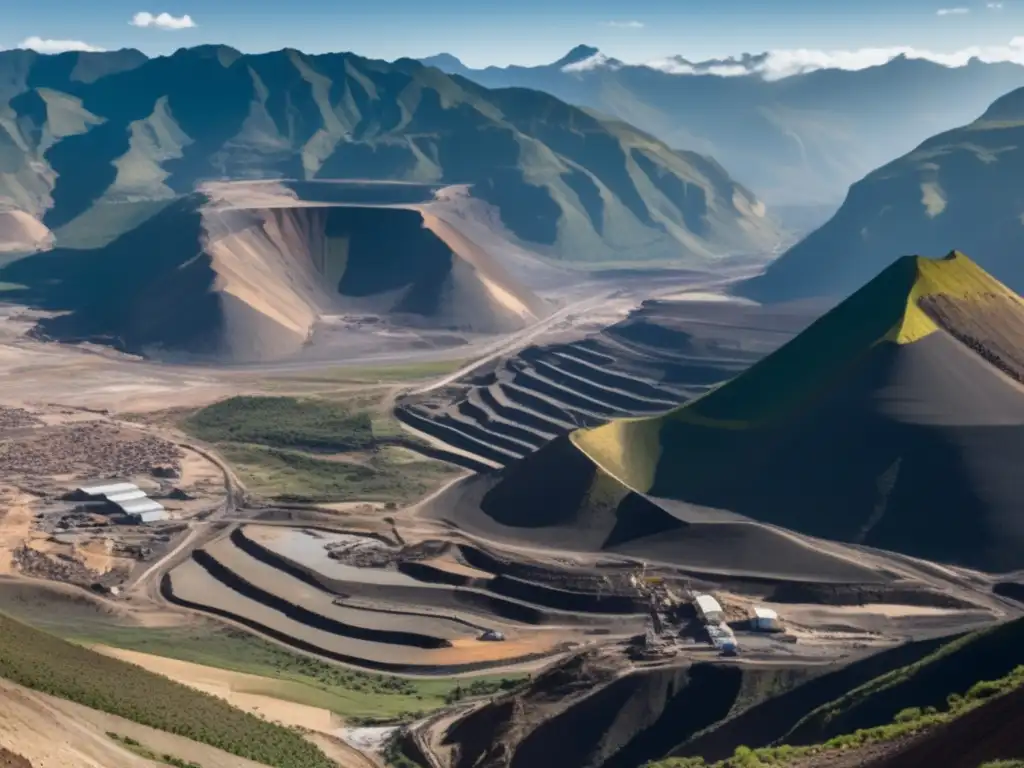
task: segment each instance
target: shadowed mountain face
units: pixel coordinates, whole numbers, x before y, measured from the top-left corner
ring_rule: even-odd
[[[88,340],[151,356],[203,355],[244,362],[292,356],[309,343],[323,314],[366,313],[400,326],[484,333],[515,331],[547,314],[547,305],[524,285],[509,275],[495,259],[431,213],[434,188],[427,185],[359,184],[304,182],[293,184],[231,182],[204,186],[204,192],[180,197],[125,234],[98,248],[85,249],[60,248],[18,259],[0,268],[0,278],[20,286],[9,293],[13,301],[55,313],[39,321],[35,333],[65,342]],[[351,198],[379,201],[362,206],[344,201]]]
[[[309,56],[293,50],[250,56],[222,46],[182,49],[172,56],[140,61],[136,51],[111,54],[112,60],[45,57],[18,51],[0,55],[0,202],[41,216],[49,229],[82,235],[81,220],[104,220],[121,215],[96,211],[127,210],[125,203],[168,199],[192,192],[201,181],[260,178],[393,180],[472,185],[474,195],[498,207],[504,227],[548,256],[589,261],[696,258],[765,251],[778,238],[760,203],[713,162],[697,154],[678,152],[625,124],[600,119],[545,94],[519,89],[491,91],[406,59],[390,64],[346,54]]]
[[[730,172],[772,205],[838,203],[848,186],[872,169],[909,150],[929,136],[976,118],[995,98],[1024,84],[1024,67],[1006,63],[987,64],[975,61],[961,68],[948,68],[928,61],[897,58],[884,65],[859,71],[821,70],[769,82],[756,72],[763,56],[729,62],[677,63],[676,69],[697,74],[674,74],[645,66],[629,66],[604,58],[596,49],[581,45],[560,61],[547,66],[470,69],[445,54],[424,62],[491,87],[519,86],[546,91],[570,103],[580,104],[632,123],[670,145],[714,156]],[[707,73],[724,65],[751,73],[724,77]]]
[[[991,571],[1007,571],[1024,566],[1024,504],[1016,491],[1024,434],[1024,393],[1021,389],[1024,331],[1024,302],[960,254],[938,261],[909,257],[901,259],[786,345],[732,381],[668,414],[650,419],[617,422],[573,435],[574,444],[606,471],[634,490],[690,505],[728,510],[815,536],[868,545]]]
[[[1024,302],[960,253],[940,260],[907,257],[894,263],[858,292],[739,376],[674,410],[653,417],[613,420],[601,427],[575,431],[493,477],[438,503],[438,514],[490,535],[588,550],[608,550],[717,570],[735,569],[829,579],[849,577],[850,562],[830,563],[827,551],[808,550],[763,522],[817,537],[881,548],[996,573],[1024,568],[1024,504],[1017,490],[1024,438]]]
[[[1019,258],[1024,244],[1024,227],[1021,216],[1024,194],[1020,182],[1024,168],[1024,89],[1018,89],[998,100],[975,122],[930,138],[912,152],[872,172],[851,187],[843,206],[830,220],[774,262],[765,274],[742,285],[739,292],[761,301],[771,302],[811,296],[846,296],[897,255],[914,252],[941,253],[951,244],[977,256],[980,265],[1017,292],[1024,290],[1024,262]]]

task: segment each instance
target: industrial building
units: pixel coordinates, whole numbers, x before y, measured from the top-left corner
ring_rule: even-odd
[[[64,497],[69,500],[79,502],[82,506],[98,508],[97,511],[116,516],[124,522],[137,524],[161,521],[170,518],[167,510],[158,502],[149,498],[147,494],[135,484],[126,482],[109,482],[100,484],[79,486]]]
[[[754,630],[770,632],[781,631],[781,626],[778,614],[774,610],[760,606],[755,606],[751,620],[751,625]]]
[[[713,596],[706,594],[695,595],[694,602],[698,616],[706,624],[718,624],[724,621],[725,615],[720,603]]]

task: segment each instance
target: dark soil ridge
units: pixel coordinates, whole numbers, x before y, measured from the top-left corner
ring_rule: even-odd
[[[894,754],[885,756],[867,764],[865,768],[919,768],[923,766],[941,766],[945,768],[977,768],[987,762],[1001,759],[1024,758],[1024,689],[1019,689],[999,697],[925,734]]]
[[[246,536],[240,527],[231,533],[230,540],[245,553],[314,587],[342,597],[374,598],[394,603],[429,605],[435,607],[481,613],[485,616],[497,616],[518,623],[533,625],[604,625],[614,617],[589,616],[581,613],[530,604],[520,600],[495,594],[487,590],[470,587],[433,588],[380,585],[337,580],[273,552]]]
[[[300,623],[338,636],[378,643],[424,649],[435,649],[451,647],[451,643],[447,640],[417,633],[374,629],[347,624],[314,612],[257,587],[223,564],[205,550],[199,549],[192,554],[193,560],[215,579],[233,591],[270,608]]]
[[[1016,619],[962,638],[962,644],[916,668],[907,670],[899,680],[878,680],[872,690],[851,693],[810,713],[783,738],[786,743],[800,745],[822,743],[835,736],[892,722],[897,713],[908,707],[944,707],[950,693],[963,693],[980,680],[996,680],[1008,674],[1024,660],[1024,619]]]
[[[231,612],[186,600],[175,594],[170,574],[165,574],[161,580],[160,586],[161,596],[173,604],[209,615],[214,615],[246,627],[260,634],[302,651],[360,668],[383,672],[413,674],[427,676],[444,676],[485,670],[490,668],[511,666],[550,657],[552,653],[539,653],[487,662],[476,662],[459,665],[422,665],[376,661],[340,653],[324,648]]]
[[[474,373],[449,390],[426,399],[410,396],[400,399],[395,410],[396,418],[450,445],[506,467],[577,426],[597,426],[612,418],[657,414],[670,409],[739,372],[763,356],[763,352],[718,345],[713,337],[746,333],[769,338],[768,347],[783,341],[810,319],[791,313],[767,317],[768,329],[760,329],[752,319],[731,330],[698,323],[687,331],[675,329],[679,309],[670,304],[641,308],[626,320],[599,334],[577,341],[540,346],[532,345],[494,365],[485,375]],[[733,307],[725,309],[711,307],[713,317],[745,317],[752,310]],[[496,391],[511,405],[499,402]]]
[[[528,688],[507,694],[457,720],[446,734],[445,743],[454,745],[452,768],[530,768],[537,765],[587,766],[591,768],[632,768],[668,755],[681,757],[700,755],[710,762],[732,756],[737,746],[767,746],[784,737],[807,713],[876,678],[922,659],[952,639],[946,635],[906,644],[852,660],[822,666],[793,664],[765,667],[702,663],[635,670],[624,677],[596,679],[591,672],[567,661],[552,669],[551,676],[539,675]]]
[[[730,757],[737,746],[762,747],[784,741],[787,734],[808,714],[865,683],[924,658],[960,635],[945,635],[908,643],[867,655],[862,655],[850,661],[822,668],[805,683],[770,699],[744,708],[714,726],[694,735],[691,739],[678,742],[667,754],[676,757],[703,756],[708,763]]]

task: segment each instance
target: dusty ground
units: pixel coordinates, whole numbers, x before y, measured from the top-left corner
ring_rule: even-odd
[[[31,530],[33,514],[30,505],[33,498],[15,488],[3,487],[0,491],[0,574],[9,574],[14,571],[13,554],[28,539]]]
[[[7,748],[28,759],[34,768],[151,768],[152,762],[135,755],[106,736],[107,731],[132,738],[158,754],[169,754],[182,760],[193,761],[207,768],[261,768],[258,764],[198,743],[21,687],[0,679],[0,747]]]

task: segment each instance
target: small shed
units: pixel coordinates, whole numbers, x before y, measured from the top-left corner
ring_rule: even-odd
[[[753,615],[751,621],[751,625],[755,630],[771,632],[780,630],[781,627],[778,615],[774,610],[760,606],[756,606],[753,610]]]
[[[725,617],[724,612],[720,604],[713,596],[706,594],[700,594],[695,597],[694,601],[697,613],[700,618],[704,623],[715,624],[722,622]]]

